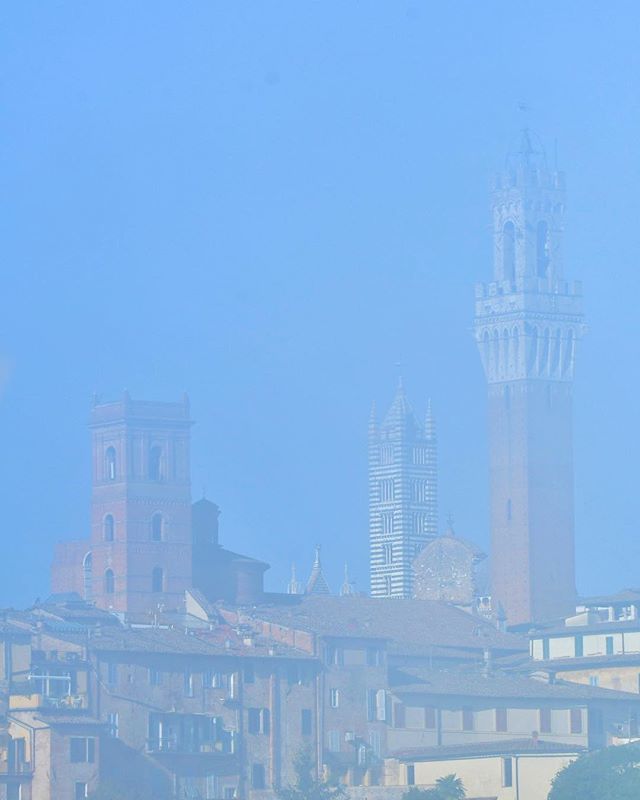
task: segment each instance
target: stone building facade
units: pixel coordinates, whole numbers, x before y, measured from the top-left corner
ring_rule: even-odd
[[[598,747],[611,740],[621,722],[640,709],[640,696],[574,684],[551,684],[503,671],[486,659],[489,649],[496,662],[522,654],[524,641],[450,606],[424,601],[316,595],[272,597],[251,607],[210,602],[198,591],[186,593],[186,613],[164,612],[152,621],[134,614],[130,620],[79,601],[40,605],[23,612],[8,612],[10,628],[0,629],[1,644],[12,643],[14,660],[4,692],[7,741],[15,758],[3,775],[0,740],[0,787],[20,785],[21,800],[81,800],[102,784],[115,783],[128,790],[145,789],[154,800],[266,800],[294,780],[293,760],[303,747],[315,755],[316,772],[351,786],[381,787],[389,777],[385,765],[410,750],[469,746],[481,742],[499,746],[538,729],[540,741],[570,748]]]
[[[494,281],[476,287],[475,333],[488,385],[488,406],[491,497],[492,593],[495,604],[503,606],[509,625],[556,618],[570,613],[575,606],[573,469],[572,454],[572,390],[576,345],[583,332],[581,288],[564,278],[561,252],[565,205],[564,174],[548,168],[542,149],[535,145],[529,133],[524,130],[518,150],[510,157],[506,170],[495,179],[492,195],[494,250]]]

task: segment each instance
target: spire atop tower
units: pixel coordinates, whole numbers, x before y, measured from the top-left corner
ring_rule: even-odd
[[[368,425],[370,434],[375,434],[377,427],[377,408],[375,400],[372,401]]]
[[[323,574],[320,555],[321,547],[320,545],[316,545],[314,562],[312,569],[306,588],[306,594],[318,594],[327,595],[331,594],[330,590]]]
[[[425,418],[425,433],[426,437],[431,439],[436,437],[436,423],[432,408],[432,402],[430,397],[427,403],[427,408]]]
[[[409,426],[415,426],[416,422],[413,410],[406,396],[403,383],[402,378],[400,377],[393,401],[383,421],[382,427],[387,430],[394,429],[403,429]]]
[[[301,583],[297,580],[296,567],[295,563],[292,561],[291,568],[290,579],[287,585],[287,594],[298,595],[304,593],[304,589]]]
[[[344,570],[344,577],[340,592],[340,596],[351,596],[355,595],[355,584],[351,581],[349,573],[348,565],[345,561]]]

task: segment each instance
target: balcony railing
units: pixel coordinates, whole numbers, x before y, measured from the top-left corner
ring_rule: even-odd
[[[54,696],[37,693],[28,694],[26,693],[11,693],[9,700],[9,708],[13,710],[46,709],[54,709],[62,711],[71,711],[86,710],[88,707],[88,696],[85,694],[78,694],[58,696]]]
[[[0,750],[0,776],[5,777],[31,775],[33,771],[33,766],[31,762],[19,761],[4,756]]]
[[[174,737],[167,737],[165,738],[152,738],[147,740],[147,752],[154,753],[193,754],[208,754],[233,755],[235,751],[233,744],[233,738],[228,741],[196,741],[196,742],[180,740]]]

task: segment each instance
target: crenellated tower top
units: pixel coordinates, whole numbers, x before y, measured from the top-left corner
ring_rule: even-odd
[[[493,281],[476,285],[476,335],[488,381],[494,383],[531,378],[566,381],[573,378],[576,342],[584,331],[580,283],[565,280],[563,274],[562,251],[565,207],[565,181],[562,172],[549,169],[543,148],[526,128],[521,134],[518,145],[507,157],[505,167],[493,180],[491,197],[494,249]]]

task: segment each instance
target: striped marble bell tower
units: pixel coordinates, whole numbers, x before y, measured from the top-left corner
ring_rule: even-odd
[[[435,426],[430,404],[423,425],[418,422],[408,402],[400,380],[394,400],[383,422],[378,425],[374,406],[369,425],[369,517],[371,594],[375,597],[395,597],[408,598],[412,596],[412,561],[425,545],[437,536],[438,520],[437,497],[437,444]]]

